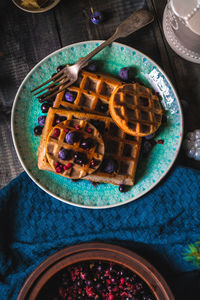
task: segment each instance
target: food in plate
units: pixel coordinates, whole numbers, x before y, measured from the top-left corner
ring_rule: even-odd
[[[60,108],[71,109],[75,110],[80,111],[90,112],[102,115],[109,115],[109,103],[110,97],[115,90],[122,84],[122,81],[113,77],[103,74],[97,74],[89,72],[83,70],[80,73],[77,81],[73,84],[65,91],[60,92],[57,96],[54,102],[53,106],[56,108]]]
[[[156,131],[160,127],[162,119],[162,111],[160,102],[159,97],[148,88],[137,83],[130,84],[125,84],[118,87],[112,94],[110,98],[109,105],[110,112],[112,117],[115,122],[122,130],[131,135],[140,136],[145,136],[150,135]]]
[[[134,179],[140,151],[141,137],[129,136],[119,128],[116,125],[110,117],[100,115],[81,112],[65,110],[63,109],[50,108],[47,116],[41,137],[40,144],[38,148],[38,165],[39,169],[55,172],[55,171],[48,162],[46,149],[47,139],[55,124],[62,124],[63,121],[70,120],[85,120],[97,128],[103,139],[105,147],[104,157],[101,165],[95,172],[81,178],[95,182],[104,182],[119,185],[128,185],[130,186],[134,184]]]
[[[85,120],[77,119],[73,119],[73,114],[68,115],[66,120],[54,126],[50,131],[46,140],[46,156],[49,163],[53,171],[65,177],[73,179],[79,179],[87,175],[92,173],[98,169],[103,159],[104,153],[104,142],[100,134],[96,128]]]
[[[159,97],[148,88],[138,83],[127,84],[120,80],[109,75],[92,73],[82,69],[76,82],[65,90],[60,92],[51,104],[46,102],[42,104],[42,112],[48,112],[47,117],[39,116],[36,133],[41,132],[40,127],[44,126],[42,132],[40,144],[37,151],[38,157],[38,165],[39,169],[53,172],[72,179],[82,179],[100,183],[107,183],[118,185],[121,192],[127,190],[123,187],[134,185],[135,175],[141,148],[142,136],[150,135],[158,129],[161,124],[162,116],[162,112]],[[88,150],[81,148],[81,139],[90,139],[89,135],[93,136],[94,146]],[[77,133],[80,129],[83,136],[72,145],[66,142],[67,136]],[[86,124],[91,124],[91,133],[85,132]],[[69,157],[68,153],[69,149],[73,151],[73,156]],[[80,124],[85,124],[82,129]],[[38,101],[43,102],[42,97]],[[74,127],[79,126],[79,130]],[[81,151],[82,159],[80,156]],[[94,157],[90,154],[93,153]]]

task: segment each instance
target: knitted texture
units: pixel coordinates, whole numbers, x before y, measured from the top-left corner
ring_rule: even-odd
[[[159,263],[165,265],[172,276],[195,269],[190,263],[184,261],[182,255],[187,245],[197,240],[199,236],[200,228],[199,220],[200,214],[200,172],[182,167],[177,167],[158,186],[145,196],[129,204],[114,208],[99,210],[95,210],[79,208],[66,204],[50,196],[33,183],[27,174],[23,173],[0,191],[0,288],[1,294],[0,299],[16,299],[18,293],[28,275],[43,261],[50,255],[63,248],[70,245],[93,240],[117,243],[126,246],[153,261],[159,269]]]

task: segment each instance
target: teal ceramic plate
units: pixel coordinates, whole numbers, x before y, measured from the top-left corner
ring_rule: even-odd
[[[41,115],[40,104],[35,97],[32,96],[30,91],[35,87],[49,78],[55,71],[57,66],[63,64],[71,64],[76,62],[78,58],[85,55],[99,45],[103,41],[89,41],[75,44],[65,47],[49,55],[34,67],[21,84],[14,101],[12,112],[12,135],[16,151],[23,167],[28,174],[37,185],[54,197],[67,203],[86,208],[107,208],[121,205],[137,199],[149,191],[166,175],[176,158],[181,145],[183,126],[182,112],[178,98],[174,89],[168,78],[158,65],[149,58],[140,52],[130,47],[118,43],[114,43],[96,55],[94,59],[101,62],[101,71],[118,76],[120,68],[125,67],[134,67],[138,77],[147,85],[159,92],[162,98],[162,102],[167,114],[167,122],[160,129],[156,139],[160,139],[164,140],[164,144],[157,144],[150,153],[148,157],[140,159],[137,170],[135,184],[127,193],[120,193],[117,186],[106,184],[100,184],[95,187],[88,181],[81,180],[78,182],[72,182],[71,180],[50,172],[39,170],[37,166],[37,157],[36,153],[40,141],[40,137],[35,137],[33,130],[37,123],[37,119]]]

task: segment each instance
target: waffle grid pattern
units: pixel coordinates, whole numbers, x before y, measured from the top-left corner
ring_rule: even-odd
[[[120,184],[133,185],[135,173],[137,165],[140,149],[141,141],[141,137],[136,137],[128,135],[119,128],[118,128],[110,117],[103,116],[78,112],[69,111],[61,109],[50,108],[47,117],[43,131],[40,144],[38,153],[39,157],[39,165],[38,163],[40,169],[49,170],[54,171],[49,165],[46,159],[46,152],[41,151],[49,133],[50,133],[57,117],[65,117],[70,120],[79,118],[88,122],[95,126],[98,130],[102,136],[105,145],[105,149],[104,158],[112,158],[116,160],[118,164],[118,168],[117,171],[111,174],[104,172],[101,167],[96,171],[92,174],[83,177],[83,179],[90,180],[96,182],[105,182],[114,184],[118,185]]]
[[[53,106],[56,108],[61,108],[70,109],[95,113],[103,115],[109,115],[109,100],[111,95],[122,82],[118,80],[107,76],[94,74],[86,71],[81,71],[78,80],[74,84],[70,86],[67,90],[75,94],[75,99],[73,103],[71,103],[65,100],[65,91],[63,91],[57,95]]]
[[[56,164],[59,163],[66,166],[70,163],[72,164],[72,167],[66,170],[62,170],[62,172],[60,175],[73,179],[82,178],[82,177],[92,173],[98,168],[103,159],[104,151],[104,143],[101,136],[98,131],[94,126],[83,120],[72,120],[73,115],[69,115],[67,120],[62,122],[58,125],[52,128],[48,136],[46,143],[46,153],[47,159],[52,169],[56,172]],[[80,136],[79,140],[75,142],[72,145],[65,142],[66,130],[70,132],[76,132]],[[88,150],[83,149],[80,145],[81,141],[88,138],[92,139],[95,145]],[[71,159],[67,160],[62,160],[59,156],[59,151],[62,149],[71,150],[72,155]],[[82,153],[86,158],[86,163],[81,165],[76,163],[74,157],[74,152]],[[54,135],[55,129],[57,129],[60,131],[58,137]],[[90,164],[93,159],[95,161],[95,165],[92,168]],[[86,132],[89,127],[91,129],[91,133]],[[76,126],[79,126],[80,129],[76,130]]]
[[[136,83],[134,84],[127,84],[117,88],[113,94],[112,94],[109,107],[112,117],[120,128],[129,134],[139,136],[143,136],[150,135],[158,129],[161,124],[162,116],[162,111],[159,98],[158,96],[153,94],[150,89]]]

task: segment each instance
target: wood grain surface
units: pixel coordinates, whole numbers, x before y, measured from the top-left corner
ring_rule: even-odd
[[[0,186],[1,188],[23,171],[16,154],[12,143],[10,127],[10,114],[13,101],[18,88],[20,84],[32,67],[47,55],[59,48],[80,41],[98,39],[106,39],[113,33],[116,26],[132,12],[140,8],[145,7],[149,9],[154,13],[155,19],[154,23],[126,38],[118,40],[141,51],[149,56],[159,64],[168,75],[176,88],[180,99],[185,100],[188,106],[185,110],[184,116],[185,122],[185,132],[200,128],[200,65],[189,62],[183,59],[174,53],[168,45],[164,37],[162,27],[162,18],[166,1],[152,0],[105,0],[98,1],[92,0],[83,0],[69,1],[63,0],[52,10],[48,12],[40,14],[34,14],[23,12],[10,1],[4,0],[0,0],[0,63],[1,67],[0,78],[0,159],[1,163],[0,174]],[[95,10],[103,11],[106,17],[104,22],[99,25],[95,25],[90,21],[91,7]],[[186,159],[182,150],[176,162],[185,165],[200,169],[200,164],[192,160]]]

